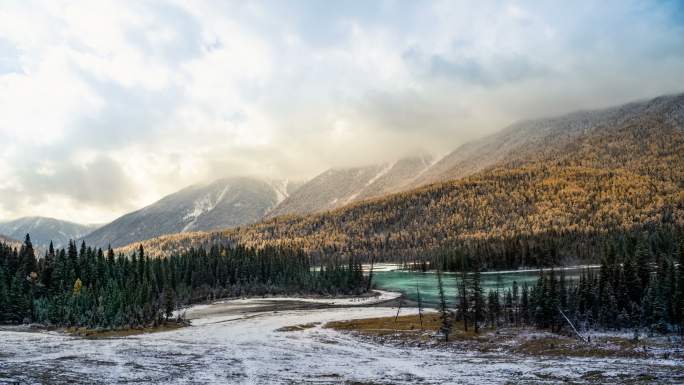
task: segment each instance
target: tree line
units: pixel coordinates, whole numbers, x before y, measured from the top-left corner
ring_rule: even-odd
[[[632,247],[624,247],[619,243],[607,243],[603,249],[600,269],[585,269],[577,280],[568,280],[563,270],[541,270],[537,282],[533,285],[513,283],[511,289],[483,291],[480,280],[480,266],[475,259],[464,257],[461,261],[457,295],[450,310],[442,288],[437,288],[440,295],[439,309],[442,320],[441,332],[447,339],[455,321],[460,321],[466,331],[470,328],[477,332],[482,327],[495,328],[509,326],[531,326],[558,331],[564,328],[592,329],[634,330],[635,338],[642,331],[664,333],[677,332],[684,333],[684,242],[682,238],[663,243],[643,235]],[[440,287],[443,283],[442,270],[439,265],[437,282]],[[660,244],[662,248],[654,249],[653,244]]]
[[[651,256],[670,253],[676,246],[676,240],[684,238],[684,232],[682,226],[642,225],[632,229],[590,234],[581,234],[570,232],[550,232],[534,236],[520,235],[511,238],[480,240],[447,244],[431,253],[426,253],[416,258],[403,260],[406,268],[420,270],[461,271],[463,266],[478,266],[484,270],[504,270],[524,268],[536,268],[585,264],[600,264],[605,256],[605,248],[610,248],[622,258],[629,254],[634,254],[639,248],[648,250]]]
[[[312,269],[309,258],[302,251],[288,248],[268,247],[259,250],[238,245],[231,246],[215,245],[208,249],[198,248],[164,258],[148,258],[142,246],[129,255],[117,254],[110,248],[106,250],[90,248],[83,242],[80,247],[72,240],[66,248],[56,250],[51,243],[43,258],[37,258],[28,234],[19,249],[0,242],[0,323],[23,323],[33,322],[61,326],[120,328],[158,325],[170,317],[179,306],[226,297],[271,295],[278,294],[359,294],[365,292],[368,286],[362,272],[361,262],[351,258],[343,263],[332,260],[317,270]]]

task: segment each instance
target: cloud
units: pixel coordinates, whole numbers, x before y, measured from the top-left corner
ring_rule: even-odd
[[[12,174],[0,188],[0,194],[3,198],[0,202],[0,210],[30,211],[34,206],[54,212],[78,212],[86,222],[97,222],[102,213],[92,208],[103,207],[110,209],[129,210],[135,207],[134,197],[138,186],[134,186],[124,173],[120,164],[107,156],[96,155],[91,159],[50,159],[38,157],[27,158],[20,164],[15,165]],[[46,208],[47,203],[58,201],[58,207]]]
[[[27,192],[31,192],[30,196],[34,203],[40,202],[47,195],[63,195],[85,204],[96,202],[114,205],[126,205],[131,193],[131,187],[120,165],[109,157],[97,155],[93,159],[82,162],[68,160],[64,161],[36,160],[28,161],[25,166],[17,169],[16,173],[20,186]]]
[[[3,4],[0,15],[0,217],[47,215],[89,222],[106,221],[192,183],[228,175],[306,178],[331,167],[382,161],[418,151],[445,153],[462,143],[521,119],[552,115],[580,108],[595,108],[676,91],[684,81],[684,13],[679,2],[581,1],[565,5],[518,1],[505,2],[431,1],[352,1],[333,4],[317,1],[186,2],[104,1],[31,1]]]

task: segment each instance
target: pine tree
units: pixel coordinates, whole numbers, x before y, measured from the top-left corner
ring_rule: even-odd
[[[639,287],[641,292],[645,292],[649,284],[651,269],[650,265],[652,257],[651,256],[650,251],[647,240],[644,234],[639,240],[636,247],[636,252],[637,274],[639,278],[640,283]]]
[[[20,323],[29,317],[30,309],[29,300],[26,293],[24,283],[26,281],[15,274],[11,282],[8,295],[6,314],[6,319],[11,322]]]
[[[530,312],[529,299],[529,288],[528,284],[524,281],[521,295],[520,306],[520,310],[522,322],[526,324],[530,324],[531,322]]]
[[[440,302],[439,307],[441,322],[440,332],[444,335],[445,342],[448,342],[449,337],[451,330],[452,325],[447,306],[443,283],[442,274],[441,268],[436,271],[437,277],[437,281],[439,297]]]
[[[473,310],[472,313],[472,321],[475,333],[479,333],[479,323],[484,317],[485,304],[483,290],[481,286],[481,277],[479,265],[476,265],[473,270],[470,281],[470,298],[469,300],[472,305]]]
[[[28,275],[32,272],[37,272],[37,262],[35,254],[31,240],[29,234],[26,234],[25,241],[20,249],[19,258],[22,265],[20,268],[23,274]]]
[[[41,282],[47,291],[51,291],[53,284],[52,280],[53,278],[53,272],[55,268],[56,258],[54,247],[52,240],[49,245],[48,250],[45,256],[43,263],[43,267],[40,276]]]
[[[423,305],[422,298],[421,296],[419,287],[417,283],[416,282],[416,287],[417,301],[419,317],[420,322],[421,330],[423,329]]]
[[[674,298],[674,305],[675,321],[678,322],[680,334],[684,335],[684,240],[679,242],[677,249],[677,256],[678,264],[677,273],[676,294]]]
[[[3,256],[0,253],[0,322],[10,321],[5,319],[6,315],[8,311],[9,291],[6,275],[5,269],[2,259]]]
[[[468,296],[467,283],[468,277],[464,267],[462,267],[460,282],[458,284],[457,289],[459,293],[459,311],[463,320],[464,330],[466,333],[468,330],[469,308],[469,300]]]

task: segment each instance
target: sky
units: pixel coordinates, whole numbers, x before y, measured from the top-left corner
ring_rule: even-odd
[[[251,175],[267,178],[305,180],[330,167],[345,167],[382,162],[417,153],[445,154],[465,142],[491,133],[521,119],[558,115],[575,110],[604,107],[684,90],[684,5],[677,1],[423,1],[417,0],[395,1],[202,1],[19,1],[7,0],[0,2],[0,220],[29,216],[47,216],[85,223],[103,223],[155,201],[183,187],[226,176]]]

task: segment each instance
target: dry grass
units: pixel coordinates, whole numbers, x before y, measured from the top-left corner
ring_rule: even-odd
[[[154,327],[145,327],[111,330],[91,329],[83,327],[77,328],[78,327],[73,327],[65,329],[65,332],[74,336],[78,336],[90,339],[120,338],[125,337],[149,333],[161,332],[175,330],[187,326],[187,324],[173,321],[169,321]]]
[[[288,326],[283,327],[275,330],[277,332],[287,332],[300,331],[313,328],[320,324],[320,322],[314,322],[312,323],[304,324]]]
[[[409,315],[396,317],[385,317],[331,322],[327,323],[324,327],[342,331],[352,331],[363,335],[383,337],[389,335],[403,337],[408,340],[414,339],[420,342],[424,342],[428,339],[432,338],[439,330],[441,326],[441,320],[438,313],[423,314],[422,325],[419,315]],[[450,336],[452,340],[479,340],[487,330],[481,329],[479,334],[475,334],[471,327],[468,332],[464,332],[462,322],[455,322],[452,327],[452,332]]]
[[[649,356],[646,352],[638,350],[639,344],[624,338],[613,337],[602,339],[596,339],[591,343],[584,343],[574,339],[558,336],[547,337],[523,340],[519,345],[514,348],[514,351],[528,355],[543,356],[551,356],[594,357],[599,358],[614,357],[645,358]]]
[[[638,342],[622,337],[599,337],[592,339],[592,343],[586,343],[570,337],[540,332],[536,329],[522,328],[504,328],[497,331],[481,328],[479,334],[475,334],[471,327],[468,332],[464,332],[462,322],[456,322],[453,326],[448,345],[458,349],[471,349],[483,352],[503,350],[533,356],[616,358],[647,358],[656,356],[651,349],[660,346],[654,341],[642,340]],[[378,343],[406,343],[424,346],[445,345],[436,335],[442,323],[437,313],[424,314],[422,328],[418,315],[400,316],[395,321],[395,317],[371,318],[327,323],[324,327],[352,333],[371,338]]]

